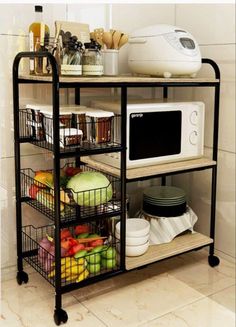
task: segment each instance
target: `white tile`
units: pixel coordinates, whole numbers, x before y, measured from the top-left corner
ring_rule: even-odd
[[[189,305],[188,305],[181,309],[172,312],[162,317],[151,322],[147,322],[139,327],[204,327],[223,327],[221,326],[234,327],[235,325],[235,314],[229,310],[213,301],[210,299],[206,298]]]
[[[112,4],[112,18],[111,25],[113,29],[121,30],[124,33],[129,34],[137,29],[151,25],[162,24],[160,23],[170,24],[174,23],[175,6],[171,4],[166,5],[164,4]],[[130,72],[128,65],[128,44],[120,48],[119,57],[119,73],[121,74]]]
[[[114,29],[122,30],[126,33],[130,33],[135,30],[150,25],[161,24],[165,23],[166,24],[174,24],[175,6],[172,4],[138,4],[140,5],[134,4],[113,4],[112,7],[112,25]]]
[[[2,283],[2,299],[1,303],[2,305],[1,318],[4,323],[4,326],[9,327],[33,326],[38,327],[45,326],[50,327],[54,327],[55,325],[53,318],[54,308],[54,289],[38,274],[31,274],[29,277],[29,282],[20,286],[13,280]],[[68,321],[66,326],[71,327],[77,325],[77,324],[82,327],[91,327],[93,326],[102,327],[106,326],[87,309],[82,305],[70,294],[67,294],[63,296],[63,309],[68,313]]]
[[[236,119],[235,114],[235,67],[234,58],[235,58],[233,46],[208,46],[204,47],[205,57],[210,58],[216,61],[220,68],[222,77],[220,93],[219,124],[219,134],[218,145],[219,149],[231,152],[235,152],[235,123]],[[189,88],[179,89],[175,88],[174,94],[176,100],[189,101],[203,101],[205,104],[205,133],[204,142],[205,146],[212,147],[213,135],[213,122],[214,100],[214,89],[206,87],[208,88]],[[203,76],[208,77],[214,77],[214,72],[210,69],[202,69],[199,77]],[[212,55],[214,51],[215,55]]]
[[[217,249],[229,255],[234,258],[236,257],[235,248],[235,234],[236,230],[235,215],[236,202],[235,201],[236,197],[235,190],[235,154],[219,151],[218,177],[217,197],[216,218],[216,249]]]
[[[89,25],[90,31],[94,30],[96,28],[102,28],[106,29],[107,27],[107,6],[109,5],[103,4],[84,4],[80,3],[82,4],[68,4],[67,11],[67,20],[81,23],[85,23]]]
[[[216,46],[207,46],[201,47],[203,56],[214,60],[219,66],[221,73],[220,107],[219,128],[219,148],[226,151],[235,152],[235,102],[235,45],[218,45]],[[205,143],[208,147],[212,145],[213,115],[213,98],[214,93],[208,88],[198,88],[194,90],[194,100],[201,99],[206,105],[206,116]],[[214,76],[213,70],[206,69],[204,64],[200,76]]]
[[[216,238],[215,236],[216,245],[215,246],[217,250],[221,251],[234,258],[235,256],[235,178],[235,154],[222,151],[219,151],[218,170],[217,193],[216,216]],[[199,218],[196,224],[196,230],[209,235],[210,210],[211,190],[211,170],[208,170],[200,172],[195,172],[191,174],[181,175],[173,177],[173,185],[175,185],[187,189],[190,201],[190,205],[195,211]]]
[[[196,300],[202,297],[200,293],[196,291],[169,275],[167,273],[148,278],[144,277],[144,280],[136,282],[137,281],[130,278],[131,284],[127,283],[124,285],[127,275],[123,276],[123,287],[118,283],[116,287],[102,292],[95,297],[90,298],[87,300],[82,300],[82,303],[100,319],[107,325],[114,327],[131,326],[135,327],[138,326],[146,321],[151,320],[157,317],[182,306],[188,303]],[[116,283],[116,279],[114,279],[113,283]]]
[[[218,44],[235,43],[235,9],[234,4],[225,4],[176,4],[176,25],[182,28],[184,28],[192,34],[200,44]]]
[[[232,286],[227,288],[220,292],[218,292],[210,297],[210,299],[211,299],[225,307],[233,312],[235,312],[236,310],[235,300],[235,296],[236,292],[235,285]]]
[[[15,4],[0,4],[0,34],[12,34],[19,35],[23,34],[28,35],[28,29],[30,25],[35,19],[34,6],[33,4]],[[51,35],[54,36],[55,34],[54,22],[57,18],[57,20],[66,20],[66,4],[55,4],[57,5],[49,4],[43,4],[43,18],[45,23],[49,26]]]

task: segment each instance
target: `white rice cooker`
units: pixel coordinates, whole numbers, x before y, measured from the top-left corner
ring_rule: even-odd
[[[153,75],[156,76],[163,76],[167,78],[174,76],[182,76],[180,75],[195,77],[201,66],[201,55],[198,44],[191,34],[184,30],[175,26],[162,24],[150,26],[138,30],[131,34],[129,38],[128,63],[130,68],[133,73]]]

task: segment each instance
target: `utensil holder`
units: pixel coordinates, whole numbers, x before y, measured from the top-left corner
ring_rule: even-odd
[[[104,71],[104,75],[116,76],[119,72],[119,50],[113,49],[105,49],[107,50],[103,50],[103,59]]]

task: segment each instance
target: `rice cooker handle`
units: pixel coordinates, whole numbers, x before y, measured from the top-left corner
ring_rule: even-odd
[[[142,37],[138,38],[129,38],[129,41],[128,42],[132,44],[141,43],[145,43],[148,41],[144,38],[140,38]]]

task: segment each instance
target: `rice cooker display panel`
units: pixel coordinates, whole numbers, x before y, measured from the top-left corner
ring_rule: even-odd
[[[184,48],[191,49],[195,49],[195,45],[193,40],[189,38],[180,38],[180,41]]]

